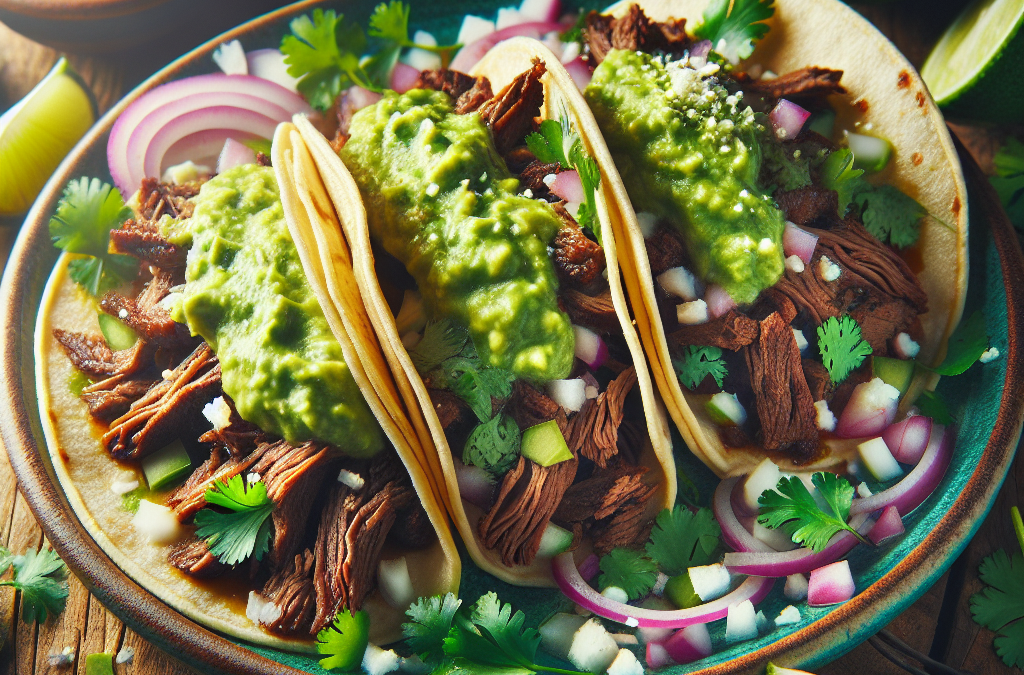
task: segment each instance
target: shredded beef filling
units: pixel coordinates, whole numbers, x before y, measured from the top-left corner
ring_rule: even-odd
[[[227,571],[229,567],[220,562],[210,551],[206,542],[195,537],[173,547],[168,557],[170,564],[189,576],[200,579],[212,578],[220,575]]]
[[[303,552],[295,555],[276,573],[267,581],[260,593],[280,610],[281,614],[276,620],[264,625],[267,630],[280,635],[291,636],[315,635],[317,631],[312,630],[316,612],[316,594],[313,578],[314,556],[308,549]]]
[[[691,42],[685,31],[685,19],[664,23],[652,22],[635,3],[623,17],[615,18],[592,11],[587,15],[584,36],[589,56],[594,65],[599,64],[612,49],[652,52],[661,51],[680,57],[690,46]]]
[[[544,99],[544,89],[541,79],[546,71],[544,62],[537,60],[531,69],[519,75],[499,93],[480,107],[477,111],[490,129],[498,152],[503,156],[522,142],[526,135],[533,130],[533,119],[539,115]]]

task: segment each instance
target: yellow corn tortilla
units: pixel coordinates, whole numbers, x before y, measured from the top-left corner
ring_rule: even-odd
[[[314,639],[284,638],[265,631],[246,618],[247,589],[236,583],[219,584],[217,579],[196,582],[166,561],[170,547],[148,543],[131,524],[133,515],[122,508],[122,499],[109,488],[115,480],[141,479],[141,472],[113,460],[100,441],[105,426],[90,419],[87,405],[70,391],[69,380],[77,373],[53,335],[55,328],[98,334],[97,303],[69,279],[67,268],[72,256],[62,255],[48,282],[36,326],[35,342],[37,386],[41,421],[54,472],[73,510],[100,547],[127,575],[182,614],[220,633],[255,644],[286,650],[316,653]],[[436,534],[436,542],[417,552],[385,547],[383,559],[406,556],[416,597],[458,592],[462,565],[435,485],[421,464],[422,446],[406,437],[406,418],[386,395],[395,386],[387,365],[380,357],[361,360],[372,345],[364,337],[350,338],[364,313],[339,317],[330,299],[323,276],[308,276],[356,382],[404,464]],[[297,148],[291,141],[294,128],[287,124],[274,142],[273,157],[285,213],[291,233],[307,270],[320,270],[319,266],[306,266],[312,234],[311,218],[332,220],[328,229],[338,229],[329,200],[300,138]],[[382,645],[400,639],[404,612],[387,604],[379,591],[374,591],[363,604],[370,617],[370,641]]]
[[[920,242],[914,247],[924,264],[917,276],[928,297],[929,311],[920,316],[925,335],[919,357],[925,364],[936,365],[944,355],[947,340],[961,318],[967,285],[967,193],[959,161],[942,117],[917,72],[899,51],[860,15],[842,3],[817,0],[777,0],[769,31],[745,64],[756,64],[780,74],[811,65],[843,70],[842,83],[848,94],[829,97],[837,111],[837,123],[855,119],[871,124],[870,133],[890,140],[894,155],[878,179],[890,183],[920,202],[931,215],[922,222]],[[704,411],[704,398],[682,388],[674,371],[655,297],[650,265],[636,215],[607,147],[600,143],[593,155],[611,185],[616,215],[612,222],[623,253],[620,260],[640,335],[651,363],[651,371],[672,418],[690,449],[720,477],[747,474],[766,456],[759,448],[725,448],[719,438],[717,428]],[[624,0],[606,11],[621,17],[632,4],[639,4],[648,17],[658,21],[686,18],[689,27],[699,23],[707,0]],[[811,464],[796,465],[773,457],[784,471],[813,471],[843,463],[854,455],[856,444],[848,441],[828,442],[829,454]],[[921,373],[920,368],[904,400],[904,407],[938,382],[938,375]],[[592,140],[602,136],[592,114],[584,123]],[[866,106],[866,113],[854,112],[854,105]]]
[[[295,117],[295,123],[312,154],[338,213],[344,236],[353,253],[355,279],[373,327],[398,383],[408,410],[422,418],[429,432],[431,471],[450,514],[474,562],[484,570],[509,583],[528,586],[554,586],[549,560],[538,560],[529,567],[505,567],[495,552],[485,549],[478,541],[477,524],[484,513],[479,508],[462,502],[450,448],[424,384],[400,340],[392,314],[376,277],[364,205],[357,187],[348,170],[323,136],[305,118]],[[648,506],[648,518],[675,502],[676,480],[669,431],[663,405],[657,398],[637,333],[632,326],[618,268],[610,207],[612,198],[607,187],[608,181],[603,180],[597,203],[613,301],[636,369],[650,439],[640,461],[651,470],[646,477],[660,488]],[[575,85],[556,57],[538,41],[515,38],[496,47],[471,73],[489,78],[494,91],[498,91],[531,66],[534,58],[541,58],[547,66],[544,117],[556,117],[564,106],[591,154],[595,152],[577,113],[581,108],[589,114]],[[590,552],[585,542],[575,553],[579,561]],[[340,313],[350,308],[339,304]]]

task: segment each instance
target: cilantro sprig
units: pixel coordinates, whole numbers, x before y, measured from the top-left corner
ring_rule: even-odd
[[[712,48],[733,63],[749,57],[754,49],[754,43],[764,37],[770,29],[765,22],[774,15],[774,0],[711,0],[703,14],[703,22],[694,29],[696,37],[711,40]]]
[[[411,7],[398,0],[391,0],[387,4],[383,3],[378,5],[370,19],[369,35],[388,41],[393,46],[423,49],[440,55],[442,59],[442,67],[447,68],[454,52],[460,48],[462,44],[442,45],[438,46],[419,44],[409,37],[409,17]]]
[[[67,569],[60,557],[51,549],[44,548],[36,551],[30,547],[23,555],[14,556],[7,548],[0,546],[0,575],[13,567],[14,571],[12,579],[0,581],[0,585],[13,587],[22,593],[22,607],[21,616],[24,623],[45,622],[49,613],[56,616],[64,610],[69,590],[66,580]]]
[[[223,564],[234,565],[252,556],[259,561],[268,550],[273,528],[270,518],[276,504],[268,497],[266,484],[258,480],[246,487],[245,479],[240,475],[234,475],[226,482],[218,481],[206,491],[205,498],[208,503],[228,509],[228,513],[222,513],[209,508],[203,508],[195,515],[196,535],[207,542],[211,551]]]
[[[679,358],[672,361],[678,378],[691,391],[696,389],[708,375],[712,376],[718,387],[723,387],[724,378],[728,375],[727,367],[722,358],[722,349],[714,346],[706,346],[688,345]]]
[[[803,483],[798,477],[782,477],[775,489],[765,490],[759,498],[760,510],[758,522],[772,529],[783,528],[792,538],[795,543],[805,546],[816,552],[823,551],[834,535],[844,530],[850,532],[863,543],[869,543],[863,536],[847,523],[855,489],[847,480],[835,474],[827,472],[816,472],[811,479],[813,485],[824,500],[826,509],[819,505]]]
[[[541,162],[558,164],[565,169],[577,171],[584,189],[585,201],[580,207],[577,217],[579,225],[594,232],[600,242],[601,234],[596,205],[596,192],[600,183],[600,171],[596,162],[587,152],[582,140],[568,116],[567,112],[563,111],[558,120],[552,119],[545,120],[539,125],[539,130],[528,135],[525,140],[528,148]]]
[[[598,578],[598,587],[602,592],[609,587],[617,587],[623,589],[628,595],[630,600],[635,600],[646,596],[652,589],[657,579],[658,565],[642,551],[623,548],[614,548],[607,554],[601,557],[599,564],[602,573]]]
[[[525,675],[541,672],[559,673],[565,675],[587,675],[582,672],[540,665],[534,662],[541,635],[536,630],[525,626],[525,615],[520,611],[512,612],[511,605],[501,603],[496,594],[491,592],[482,596],[469,608],[462,608],[462,601],[451,595],[419,598],[405,613],[413,620],[402,627],[410,648],[432,667],[435,673],[471,673],[475,675],[495,675],[513,673]]]
[[[967,319],[961,322],[951,336],[948,342],[946,355],[942,363],[932,370],[940,375],[953,376],[961,374],[974,364],[989,347],[989,338],[987,334],[985,318],[982,312],[976,311]]]
[[[320,660],[320,665],[325,669],[335,669],[343,671],[351,671],[358,670],[361,664],[368,644],[370,620],[366,611],[360,610],[353,615],[346,607],[337,613],[332,623],[324,627],[317,635],[317,651],[328,656]]]
[[[990,181],[998,194],[1001,202],[1014,226],[1024,230],[1024,144],[1011,136],[997,152],[994,159],[995,176],[990,177]]]
[[[862,339],[860,326],[852,317],[845,315],[840,318],[830,317],[817,329],[819,351],[833,383],[837,384],[843,382],[851,372],[860,366],[866,357],[873,352],[869,343]]]
[[[110,231],[119,228],[131,215],[119,192],[110,185],[95,178],[83,177],[69,182],[54,214],[49,221],[49,231],[55,246],[69,253],[83,254],[69,263],[69,277],[94,296],[132,278],[137,271],[138,263],[133,257],[108,252]]]
[[[1019,510],[1015,505],[1010,511],[1020,550],[1010,553],[1001,549],[984,559],[979,567],[979,578],[986,586],[981,592],[971,596],[970,605],[973,618],[979,624],[997,633],[994,642],[996,652],[1008,667],[1024,668],[1024,555],[1024,527]]]
[[[672,509],[665,509],[659,513],[646,548],[647,555],[657,563],[662,572],[669,576],[674,576],[684,573],[689,567],[707,565],[714,561],[719,548],[721,529],[710,509],[704,508],[693,511],[681,505],[677,505]]]

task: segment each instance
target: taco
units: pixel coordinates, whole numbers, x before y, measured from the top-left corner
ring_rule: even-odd
[[[667,423],[654,391],[622,290],[604,180],[590,159],[593,150],[576,114],[583,100],[559,61],[539,42],[523,39],[498,45],[469,75],[449,70],[422,71],[412,90],[392,93],[343,120],[333,146],[300,116],[294,120],[315,159],[335,205],[353,260],[355,277],[380,342],[411,408],[417,408],[432,447],[432,473],[474,563],[501,579],[519,585],[552,585],[551,557],[570,549],[578,557],[645,542],[657,513],[674,503],[676,486]],[[575,178],[575,192],[561,183]]]
[[[941,117],[916,72],[888,41],[844,4],[790,0],[763,4],[746,19],[726,14],[731,3],[711,2],[701,19],[699,3],[655,1],[621,3],[585,18],[581,37],[593,77],[583,91],[596,123],[589,133],[604,136],[594,155],[614,193],[614,224],[626,285],[654,379],[679,430],[692,451],[721,477],[748,473],[767,456],[788,471],[812,471],[849,461],[859,438],[877,432],[855,422],[878,411],[891,422],[898,398],[904,411],[939,378],[933,371],[962,312],[967,276],[967,195],[956,154]],[[754,39],[768,35],[751,56]]]
[[[308,155],[290,145],[286,133],[273,146],[274,168],[267,158],[175,185],[147,178],[133,200],[133,216],[110,234],[111,245],[138,277],[96,299],[75,283],[77,260],[65,254],[52,273],[41,309],[36,336],[40,412],[55,471],[74,510],[101,548],[132,578],[179,611],[210,628],[255,644],[315,652],[315,638],[340,612],[366,610],[370,640],[379,645],[399,639],[405,608],[418,597],[458,591],[461,567],[441,502],[421,462],[422,449],[409,440],[405,419],[389,398],[395,387],[383,359],[361,360],[359,325],[335,315],[322,278],[306,278],[300,261],[310,218],[334,218],[314,206],[328,202]],[[103,203],[120,203],[116,192],[92,182]]]

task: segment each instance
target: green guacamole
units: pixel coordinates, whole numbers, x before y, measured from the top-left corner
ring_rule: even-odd
[[[189,220],[165,222],[164,231],[173,242],[190,247],[182,298],[173,311],[176,320],[187,322],[193,334],[202,336],[216,353],[221,364],[223,387],[243,418],[294,443],[314,439],[330,443],[352,456],[371,456],[382,448],[381,430],[354,381],[304,272],[285,220],[273,168],[245,165],[230,170],[205,183],[195,201],[194,215]]]
[[[364,195],[372,235],[414,276],[430,312],[439,318],[447,317],[465,325],[483,362],[536,382],[563,378],[569,374],[574,356],[574,336],[569,317],[557,308],[557,279],[547,250],[561,223],[549,204],[515,194],[518,185],[495,150],[490,132],[477,114],[455,115],[448,94],[426,90],[414,90],[401,95],[389,93],[379,102],[356,113],[350,125],[351,136],[340,154]]]
[[[598,66],[584,94],[598,121],[635,209],[650,212],[671,222],[683,236],[699,276],[707,282],[720,284],[740,305],[752,302],[762,290],[774,284],[785,270],[782,243],[784,218],[769,196],[755,186],[760,169],[759,130],[750,109],[740,107],[740,98],[730,94],[711,77],[715,65],[702,72],[672,64],[666,66],[661,58],[645,53],[615,50]]]

